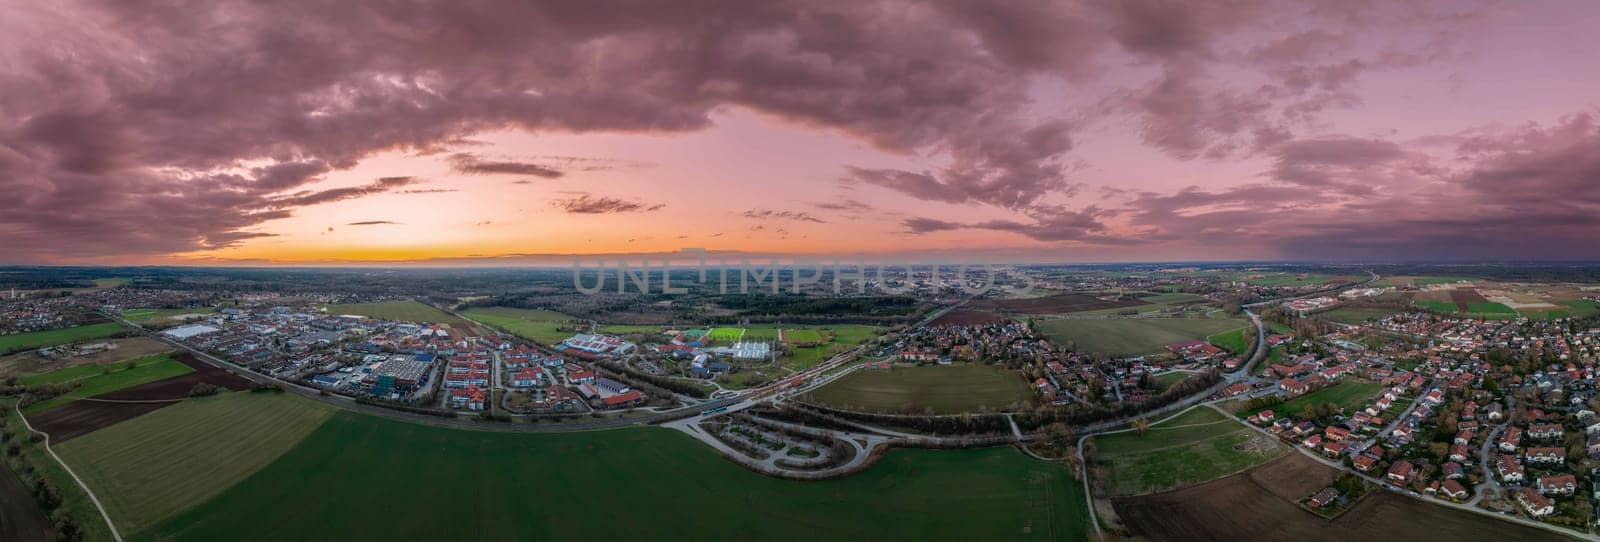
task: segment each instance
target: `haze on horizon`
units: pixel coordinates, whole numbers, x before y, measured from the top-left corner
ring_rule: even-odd
[[[558,255],[676,252],[681,246],[739,253],[802,255],[936,255],[1060,261],[1590,259],[1600,256],[1600,70],[1594,69],[1600,6],[1595,3],[1162,1],[1002,2],[393,2],[70,2],[5,2],[0,45],[0,263],[232,265],[525,262]]]

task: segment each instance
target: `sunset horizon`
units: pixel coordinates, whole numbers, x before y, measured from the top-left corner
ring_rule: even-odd
[[[1599,230],[1600,80],[1584,69],[1600,38],[1577,28],[1587,4],[1300,4],[1244,1],[1197,5],[1150,2],[1004,3],[979,11],[959,3],[887,2],[783,5],[708,4],[664,10],[649,3],[575,6],[347,5],[217,3],[171,10],[127,2],[23,3],[0,24],[0,194],[4,264],[211,265],[476,261],[542,255],[672,252],[685,245],[732,252],[810,255],[1013,254],[1050,262],[1217,260],[1301,261],[1558,260],[1595,255]]]

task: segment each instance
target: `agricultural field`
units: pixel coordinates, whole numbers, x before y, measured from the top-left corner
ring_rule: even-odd
[[[172,515],[205,502],[269,464],[293,448],[330,416],[330,408],[283,393],[230,392],[211,397],[190,399],[58,445],[56,450],[103,502],[118,528],[125,533],[136,533]]]
[[[127,320],[141,325],[149,324],[173,323],[193,319],[189,316],[201,317],[215,313],[215,309],[210,307],[202,307],[198,308],[160,309],[149,308],[133,309],[122,311],[120,315]]]
[[[1248,321],[1238,318],[1148,318],[1140,319],[1073,320],[1064,319],[1040,320],[1037,326],[1043,334],[1059,344],[1074,343],[1079,351],[1102,353],[1113,355],[1141,355],[1161,352],[1169,344],[1201,339],[1217,333],[1247,325]]]
[[[197,385],[204,383],[231,390],[241,390],[248,387],[248,380],[196,359],[187,354],[177,354],[174,359],[193,370],[185,374],[99,394],[91,397],[102,401],[79,400],[28,416],[35,429],[51,434],[51,441],[58,444],[174,404],[187,398]]]
[[[106,367],[80,366],[29,377],[40,383],[72,381],[79,383],[76,388],[62,395],[24,407],[24,413],[40,412],[84,398],[187,374],[195,371],[190,367],[173,359],[170,354],[159,354],[132,361],[133,368],[129,368],[124,364],[114,364]],[[93,367],[96,371],[90,372],[84,370]]]
[[[1308,480],[1328,479],[1328,469],[1291,453],[1285,457],[1243,473],[1172,492],[1114,499],[1115,510],[1136,537],[1151,540],[1296,540],[1338,542],[1369,539],[1398,540],[1549,540],[1554,536],[1548,532],[1383,491],[1370,492],[1345,513],[1330,521],[1304,510],[1295,502],[1310,495]]]
[[[966,308],[975,311],[986,311],[1035,315],[1072,313],[1136,307],[1148,304],[1147,302],[1130,295],[1118,296],[1113,292],[1108,294],[1063,293],[1041,297],[1021,298],[998,300],[978,300],[967,304]]]
[[[1341,307],[1333,310],[1318,314],[1317,316],[1334,322],[1351,325],[1357,325],[1373,319],[1383,318],[1399,311],[1391,309],[1377,308]]]
[[[457,325],[468,324],[465,320],[431,306],[415,300],[402,301],[327,305],[321,308],[329,315],[355,315],[394,321]]]
[[[0,335],[0,355],[39,348],[108,337],[127,330],[122,325],[114,322],[104,322],[67,328],[16,334]]]
[[[897,367],[887,370],[858,370],[808,394],[806,400],[844,409],[877,412],[918,412],[931,411],[938,414],[1003,410],[1019,403],[1031,403],[1035,393],[1019,373],[984,364],[959,364],[946,366]]]
[[[688,436],[662,427],[554,434],[464,431],[405,423],[342,412],[335,415],[287,454],[210,501],[141,532],[131,540],[322,539],[332,530],[343,540],[479,539],[484,540],[569,539],[716,540],[758,537],[765,540],[1086,540],[1090,534],[1084,497],[1068,468],[1031,459],[1011,448],[952,450],[893,450],[866,471],[835,480],[799,482],[761,476],[728,462]]]
[[[1331,386],[1303,395],[1268,408],[1242,412],[1238,415],[1245,417],[1263,410],[1274,410],[1279,417],[1288,416],[1301,416],[1301,412],[1307,408],[1331,402],[1348,412],[1363,406],[1383,389],[1383,385],[1368,381],[1349,378]]]
[[[561,328],[571,328],[575,325],[571,316],[556,311],[500,307],[471,308],[462,313],[466,317],[490,326],[541,344],[551,345],[559,343],[573,335],[573,331],[561,331]]]
[[[1203,482],[1233,473],[1277,457],[1287,450],[1274,439],[1261,435],[1216,410],[1202,406],[1150,427],[1142,434],[1133,431],[1093,437],[1095,462],[1105,465],[1107,492],[1116,495],[1143,494]]]

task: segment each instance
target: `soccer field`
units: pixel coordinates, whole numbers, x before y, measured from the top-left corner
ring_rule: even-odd
[[[556,434],[506,433],[454,430],[338,412],[290,453],[212,500],[135,535],[131,540],[423,540],[438,539],[517,540],[619,539],[636,540],[737,540],[754,536],[764,540],[1086,540],[1089,528],[1081,488],[1064,466],[1035,460],[1007,447],[964,450],[893,450],[866,471],[838,479],[806,482],[775,479],[744,470],[689,437],[669,429],[647,428]]]

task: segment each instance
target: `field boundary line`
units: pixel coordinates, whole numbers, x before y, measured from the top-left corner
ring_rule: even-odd
[[[50,435],[34,428],[21,411],[20,402],[16,402],[14,407],[25,426],[30,431],[44,436],[43,445],[48,454],[60,464],[85,492],[99,511],[116,542],[124,542],[113,521],[98,498],[88,486],[72,469],[69,465],[56,454],[50,445]]]

